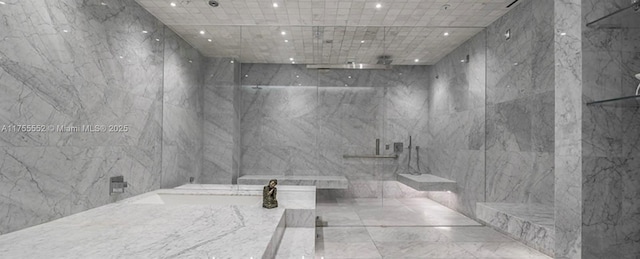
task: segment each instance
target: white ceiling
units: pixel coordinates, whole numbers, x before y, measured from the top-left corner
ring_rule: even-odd
[[[390,55],[394,65],[429,65],[435,63],[458,46],[490,24],[509,10],[506,6],[515,0],[297,0],[217,0],[221,6],[214,8],[209,6],[206,0],[135,0],[205,55],[211,57],[234,57],[245,63],[291,63],[291,58],[298,64],[341,64],[351,61],[359,63],[375,63],[379,55]],[[376,8],[376,4],[381,4],[381,8]],[[177,6],[171,7],[172,1]],[[446,31],[450,36],[443,36]],[[272,5],[278,3],[277,8]]]

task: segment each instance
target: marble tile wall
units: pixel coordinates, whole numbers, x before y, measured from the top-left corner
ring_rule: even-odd
[[[426,143],[419,143],[426,147],[427,154],[423,168],[428,168],[427,172],[448,179],[456,181],[458,186],[456,193],[433,192],[429,193],[429,197],[466,215],[474,216],[476,203],[484,201],[485,193],[485,93],[486,69],[485,32],[483,31],[466,42],[444,58],[431,68],[431,75],[429,79],[428,122],[423,130],[426,135]],[[460,62],[467,59],[469,55],[468,63]]]
[[[189,176],[199,176],[202,160],[202,75],[200,71],[201,55],[188,44],[133,1],[115,0],[102,5],[100,1],[64,0],[60,1],[6,1],[0,8],[2,19],[0,49],[0,127],[7,127],[0,135],[0,214],[4,219],[0,225],[0,234],[28,227],[162,187],[173,187],[187,182]],[[109,177],[123,175],[129,185],[125,193],[109,196]],[[9,125],[43,125],[46,131],[16,132]]]
[[[241,175],[313,175],[344,176],[351,182],[348,191],[331,191],[341,197],[381,197],[383,184],[388,195],[407,195],[407,191],[400,186],[380,181],[395,181],[395,175],[406,171],[408,160],[407,150],[400,154],[400,159],[383,161],[368,159],[343,159],[342,154],[375,154],[375,138],[381,139],[381,153],[386,154],[394,152],[384,149],[385,144],[404,142],[407,147],[410,134],[416,141],[419,127],[426,127],[426,115],[422,112],[426,106],[426,84],[429,72],[425,66],[399,66],[390,71],[372,70],[338,70],[326,71],[308,70],[303,66],[290,65],[242,64],[242,115],[241,119],[242,143]],[[414,150],[412,165],[417,169]],[[257,84],[263,89],[254,89]]]
[[[582,258],[601,258],[605,257],[626,258],[637,258],[640,254],[640,223],[637,219],[640,215],[640,175],[638,169],[640,158],[639,148],[640,144],[640,110],[636,107],[627,107],[600,105],[582,107],[582,210]],[[639,81],[633,76],[640,72],[640,29],[635,28],[611,29],[597,29],[585,27],[586,23],[629,5],[630,1],[605,1],[583,0],[581,9],[582,13],[583,103],[598,100],[634,95]]]
[[[492,24],[486,30],[487,44],[486,127],[486,202],[534,203],[553,204],[554,200],[552,189],[554,184],[554,98],[553,1],[549,0],[525,1]],[[512,37],[507,41],[504,35],[509,29]]]
[[[242,150],[241,175],[317,175],[319,171],[315,164],[318,154],[316,150],[317,124],[315,117],[317,94],[315,71],[307,71],[304,66],[253,64],[242,64],[242,84],[241,89],[242,105],[241,114]],[[261,85],[259,89],[255,89],[256,85]]]
[[[239,68],[239,64],[232,59],[228,58],[206,58],[203,69],[204,76],[204,104],[203,102],[204,124],[203,164],[202,173],[198,182],[212,184],[230,184],[236,175],[234,169],[238,166],[234,164],[234,159],[239,143],[236,139],[239,131],[238,119],[235,107],[236,103],[236,95],[237,89],[236,72]]]
[[[523,2],[491,25],[487,29],[459,47],[432,67],[430,82],[428,117],[428,166],[431,173],[458,182],[460,190],[456,194],[430,193],[429,197],[470,216],[475,216],[475,204],[480,201],[497,202],[554,204],[554,196],[549,190],[554,188],[554,101],[553,0]],[[511,38],[507,41],[504,36],[507,30],[511,30]],[[469,54],[469,63],[460,62],[465,59]]]
[[[189,183],[191,177],[197,178],[202,170],[203,154],[203,103],[204,103],[202,66],[205,60],[198,51],[172,31],[167,28],[165,32],[163,105],[163,114],[162,127],[163,131],[162,162],[162,188],[169,188]]]
[[[0,8],[2,20],[0,46],[0,127],[12,125],[44,125],[48,132],[14,132],[7,130],[0,132],[0,213],[0,235],[106,204],[113,201],[159,188],[161,184],[163,77],[164,25],[132,1],[114,0],[103,6],[99,1],[62,0],[58,1],[6,1]],[[123,175],[129,186],[126,193],[110,197],[108,187],[109,176]],[[128,132],[82,132],[82,125],[128,125]],[[76,132],[58,130],[57,125],[80,128]]]
[[[554,254],[555,258],[582,258],[581,251],[582,243],[581,239],[582,189],[582,143],[583,133],[581,127],[582,122],[583,76],[581,19],[581,8],[582,0],[563,0],[554,2],[555,38],[554,42],[555,62],[555,159],[555,201],[554,205],[555,213],[555,243]],[[562,33],[567,33],[563,37]]]

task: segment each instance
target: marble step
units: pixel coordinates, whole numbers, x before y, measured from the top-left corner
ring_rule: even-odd
[[[316,189],[348,189],[348,180],[343,176],[295,176],[273,175],[246,175],[238,178],[238,184],[249,185],[266,185],[270,179],[278,179],[278,185],[293,185],[316,186]]]
[[[284,234],[282,238],[275,258],[282,259],[295,259],[306,258],[310,259],[314,258],[315,250],[315,228],[286,228]]]
[[[448,191],[455,192],[457,188],[457,182],[437,176],[429,174],[414,175],[408,174],[399,174],[396,180],[419,191]]]
[[[549,255],[553,255],[555,242],[554,213],[554,209],[553,205],[539,204],[515,203],[476,203],[476,215],[480,221],[540,251]]]

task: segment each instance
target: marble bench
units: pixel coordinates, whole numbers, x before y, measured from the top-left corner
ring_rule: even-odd
[[[102,206],[42,224],[6,234],[0,236],[0,258],[213,258],[275,258],[279,246],[285,230],[285,208],[264,209],[259,206],[260,198],[254,200],[259,203],[254,205],[227,205],[184,203],[186,204],[161,203],[156,196],[161,195],[201,196],[210,194],[205,190],[187,190],[161,189]]]
[[[247,185],[265,185],[271,179],[278,179],[278,185],[293,185],[312,186],[316,186],[316,189],[348,189],[348,180],[343,176],[295,176],[273,175],[246,175],[238,178],[238,184]]]
[[[554,219],[554,209],[553,205],[539,204],[513,203],[476,203],[476,213],[478,220],[540,251],[549,255],[553,255],[554,251],[555,238]]]
[[[429,174],[414,175],[408,174],[399,174],[396,180],[419,191],[448,191],[455,192],[457,188],[457,182],[437,176]]]

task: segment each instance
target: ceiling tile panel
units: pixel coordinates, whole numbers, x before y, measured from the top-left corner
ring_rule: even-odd
[[[344,63],[349,61],[376,64],[378,56],[385,55],[391,56],[392,64],[415,64],[414,59],[420,59],[419,64],[433,64],[508,11],[506,6],[514,0],[326,0],[218,0],[220,6],[215,8],[208,6],[208,0],[135,0],[142,6],[200,51],[204,55],[214,57],[233,57],[249,63],[291,63],[290,57],[297,63]],[[205,35],[200,35],[199,30],[206,30]],[[445,31],[450,33],[449,37],[442,36]],[[376,9],[378,3],[383,6]],[[282,35],[282,30],[288,34]]]

